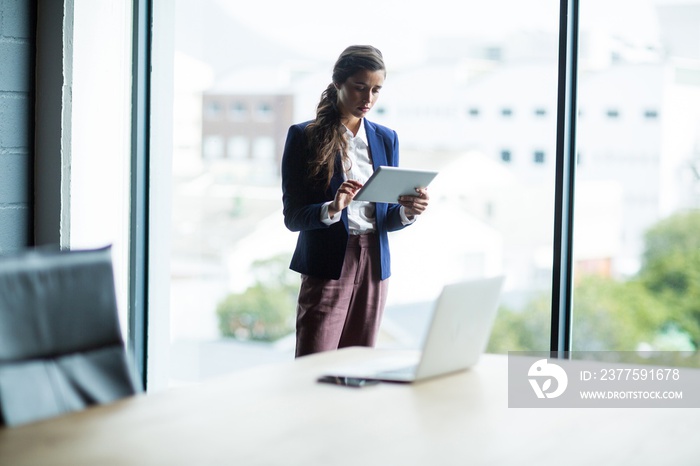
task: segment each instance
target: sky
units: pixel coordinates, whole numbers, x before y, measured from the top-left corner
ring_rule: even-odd
[[[397,63],[409,63],[424,54],[424,42],[426,37],[452,37],[475,36],[487,38],[496,38],[517,30],[557,32],[559,0],[354,0],[350,2],[329,2],[325,0],[259,0],[243,3],[236,0],[215,0],[239,21],[275,40],[319,58],[335,57],[350,43],[369,43],[381,49],[387,59]],[[633,42],[651,46],[658,41],[658,28],[654,12],[654,5],[672,3],[700,3],[699,0],[581,0],[580,12],[582,28],[614,32]]]

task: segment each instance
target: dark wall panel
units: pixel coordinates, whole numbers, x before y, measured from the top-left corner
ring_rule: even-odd
[[[36,0],[0,0],[0,75],[0,253],[16,250],[33,244],[33,205],[34,105],[35,86],[34,82],[35,50]]]

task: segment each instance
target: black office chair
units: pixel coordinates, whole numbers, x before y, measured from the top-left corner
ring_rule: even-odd
[[[83,409],[91,405],[110,402],[143,391],[127,359],[118,318],[110,247],[95,250],[65,251],[38,249],[0,256],[0,425],[13,426]]]

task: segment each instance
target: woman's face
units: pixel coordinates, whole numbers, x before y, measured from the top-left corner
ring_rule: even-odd
[[[343,83],[335,83],[338,93],[338,105],[343,118],[347,120],[355,118],[359,119],[364,117],[377,101],[379,93],[385,78],[385,72],[381,70],[376,71],[362,70],[347,78]]]

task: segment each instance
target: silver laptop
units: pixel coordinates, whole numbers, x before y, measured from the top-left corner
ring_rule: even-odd
[[[446,285],[437,299],[420,354],[410,360],[399,358],[384,359],[386,355],[362,364],[340,368],[323,376],[320,381],[334,380],[348,382],[361,387],[364,381],[383,381],[409,383],[468,369],[474,365],[486,348],[497,312],[504,276],[466,281]]]

